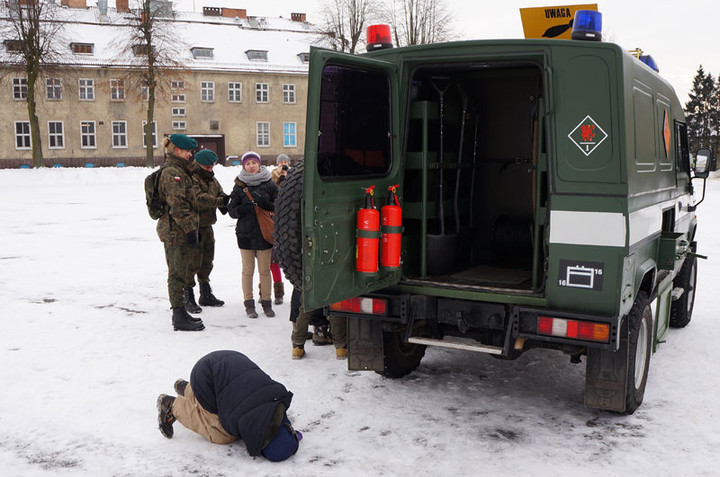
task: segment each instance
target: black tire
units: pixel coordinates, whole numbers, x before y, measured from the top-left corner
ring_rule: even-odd
[[[386,377],[393,378],[401,378],[409,374],[417,368],[425,354],[426,346],[404,342],[402,336],[402,332],[383,332],[384,360],[384,369],[380,374]]]
[[[304,164],[302,160],[290,169],[279,189],[275,204],[275,224],[274,228],[275,250],[280,265],[291,284],[298,289],[302,289],[302,247],[301,224],[301,214],[303,171]]]
[[[697,260],[695,256],[687,256],[680,271],[673,281],[673,288],[683,288],[683,294],[676,300],[672,302],[669,325],[674,328],[682,328],[688,325],[691,320],[695,297],[695,292],[697,277]]]
[[[652,347],[653,333],[653,321],[649,298],[646,292],[640,291],[628,316],[629,324],[626,400],[625,414],[631,414],[639,407],[643,400],[648,374]]]

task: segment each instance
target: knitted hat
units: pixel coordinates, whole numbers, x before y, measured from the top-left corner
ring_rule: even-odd
[[[302,434],[293,429],[289,420],[285,417],[276,434],[262,451],[262,454],[269,460],[275,462],[283,461],[296,453],[299,447],[299,442],[302,438]]]
[[[186,150],[192,150],[197,149],[198,145],[196,140],[184,134],[173,134],[169,136],[170,141],[178,148]]]
[[[290,162],[290,158],[287,155],[283,154],[279,154],[277,157],[276,161],[276,165],[278,165],[282,162]]]
[[[194,157],[197,162],[202,165],[213,165],[218,161],[218,157],[216,153],[210,150],[202,149],[196,153]]]
[[[254,160],[258,162],[259,163],[261,163],[261,159],[259,154],[253,151],[249,151],[245,153],[244,153],[241,158],[241,164],[244,166],[247,160]]]

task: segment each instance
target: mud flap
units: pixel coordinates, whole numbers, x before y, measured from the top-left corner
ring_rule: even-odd
[[[375,320],[349,318],[347,328],[348,350],[348,370],[365,370],[382,372],[384,368],[383,339],[382,322]]]
[[[586,370],[585,399],[585,406],[623,413],[626,407],[627,372],[628,360],[628,320],[626,316],[621,327],[619,349],[615,351],[592,348],[588,348]]]

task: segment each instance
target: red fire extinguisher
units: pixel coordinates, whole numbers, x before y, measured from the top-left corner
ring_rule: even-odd
[[[375,208],[373,197],[374,193],[374,186],[369,186],[365,191],[365,207],[358,210],[356,230],[356,271],[364,273],[376,273],[378,269],[379,231],[379,213]]]
[[[400,268],[402,223],[402,212],[396,192],[399,184],[388,187],[388,204],[381,208],[381,218],[382,230],[381,243],[382,241],[380,263],[383,268]]]

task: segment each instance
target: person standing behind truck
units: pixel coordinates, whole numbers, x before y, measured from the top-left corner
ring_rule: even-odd
[[[230,216],[237,219],[236,232],[238,246],[241,252],[242,266],[242,287],[246,311],[248,318],[257,318],[253,294],[253,278],[256,259],[258,266],[261,288],[261,305],[266,316],[271,317],[275,316],[272,306],[271,297],[271,277],[270,268],[272,244],[264,239],[256,216],[255,205],[269,211],[274,211],[274,204],[277,193],[277,187],[271,179],[271,172],[260,163],[260,156],[256,152],[248,151],[242,157],[242,170],[235,180],[235,184],[231,194],[228,209]]]
[[[198,246],[194,254],[192,280],[196,274],[200,290],[199,305],[218,307],[223,305],[224,301],[217,299],[212,292],[209,276],[213,268],[215,245],[214,233],[212,227],[217,221],[216,210],[220,210],[223,215],[227,213],[227,204],[229,200],[229,195],[225,194],[220,184],[214,176],[213,169],[218,160],[218,156],[212,151],[204,149],[195,153],[195,163],[193,163],[193,179],[197,188],[197,200],[199,212],[199,229]]]
[[[282,273],[279,265],[275,248],[273,247],[271,258],[271,263],[270,268],[273,281],[273,290],[275,297],[274,304],[279,305],[283,303],[284,299],[284,285],[282,279]],[[281,187],[282,183],[286,177],[290,167],[290,160],[288,156],[284,154],[279,154],[276,159],[276,166],[271,173],[271,177],[278,187]]]
[[[168,211],[158,219],[157,234],[164,245],[168,272],[168,293],[172,311],[172,323],[175,331],[199,331],[205,329],[201,319],[191,316],[186,309],[185,291],[189,286],[192,291],[192,282],[191,259],[198,241],[199,218],[196,197],[196,190],[193,183],[191,170],[192,152],[197,146],[196,140],[183,134],[174,134],[164,139],[166,160],[158,182],[158,191],[160,198],[168,207]]]

